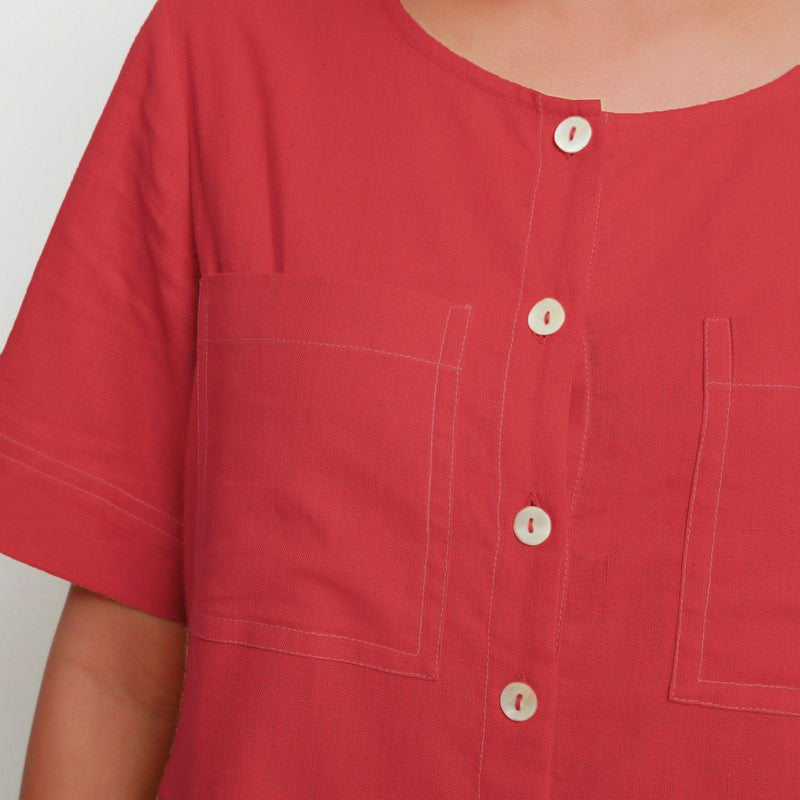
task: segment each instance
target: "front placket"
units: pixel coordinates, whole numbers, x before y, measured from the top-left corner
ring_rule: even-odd
[[[563,624],[581,624],[570,618],[566,599],[565,568],[569,548],[570,516],[578,488],[587,428],[586,402],[588,354],[584,334],[593,277],[602,266],[596,263],[595,242],[600,218],[605,117],[597,100],[577,101],[539,95],[530,116],[531,149],[539,159],[530,191],[530,215],[517,296],[508,307],[514,326],[509,341],[496,435],[499,449],[496,536],[493,562],[487,565],[490,597],[486,644],[486,674],[477,797],[481,800],[550,799],[555,720],[558,709],[558,641]]]

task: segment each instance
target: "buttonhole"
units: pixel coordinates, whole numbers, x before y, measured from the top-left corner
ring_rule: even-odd
[[[550,312],[550,310],[547,310],[544,315],[544,322],[545,324],[549,324]]]

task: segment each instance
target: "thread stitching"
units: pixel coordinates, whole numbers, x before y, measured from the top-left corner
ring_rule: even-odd
[[[538,114],[538,145],[539,157],[536,178],[534,185],[524,254],[522,260],[521,277],[517,301],[512,320],[511,332],[508,347],[500,406],[497,465],[498,483],[496,513],[496,535],[489,594],[489,603],[487,615],[486,661],[485,670],[482,726],[477,781],[477,800],[481,798],[481,781],[487,722],[489,673],[490,667],[492,619],[494,592],[498,554],[502,528],[500,515],[502,494],[502,439],[504,412],[511,356],[526,277],[526,263],[528,255],[535,208],[542,169],[542,138],[543,116]]]
[[[70,469],[118,491],[144,506],[153,510],[170,520],[181,526],[181,521],[170,514],[156,507],[116,485],[93,474],[86,471],[24,443],[5,434],[0,433],[0,437],[15,444],[38,454],[50,460],[60,464]],[[67,485],[74,486],[70,482],[64,481]]]
[[[410,656],[418,656],[421,650],[424,611],[428,604],[426,591],[430,544],[430,518],[432,487],[435,420],[439,416],[438,405],[439,366],[455,369],[456,381],[452,415],[452,426],[454,431],[457,409],[458,383],[461,367],[461,361],[470,319],[472,306],[466,304],[449,306],[440,346],[440,361],[431,361],[402,354],[349,345],[332,345],[411,358],[415,360],[436,365],[437,369],[433,395],[430,443],[430,467],[429,471],[426,534],[426,555],[421,595],[422,599],[418,632],[417,649],[413,651],[405,650],[340,634],[329,633],[241,618],[229,618],[197,611],[197,616],[226,622],[245,623],[262,627],[286,630],[308,635],[346,640]],[[448,336],[452,312],[456,308],[465,309],[467,313],[463,331],[458,365],[445,364],[441,359]],[[204,461],[203,492],[207,481],[208,414],[208,349],[206,345],[204,377],[206,423],[204,444],[206,455]],[[438,661],[447,572],[446,560],[443,579],[442,604],[436,650],[436,670],[430,675],[419,673],[402,673],[393,669],[384,670],[393,673],[434,677],[438,672]],[[326,657],[311,653],[299,653],[287,649],[235,640],[213,639],[219,641],[244,644],[277,651],[322,658]],[[448,523],[445,535],[445,553],[449,553],[450,523],[450,500],[448,500]],[[203,341],[256,341],[267,339],[253,338],[210,339],[206,336]],[[280,339],[276,337],[268,340],[295,342],[307,344],[332,344],[303,340]],[[350,659],[330,658],[334,660],[382,669],[378,665],[366,664]],[[453,467],[452,453],[454,442],[454,435],[451,440],[451,467],[449,497],[452,493]],[[206,303],[206,333],[208,328],[207,315],[208,300]]]
[[[736,383],[732,381],[732,352],[730,324],[728,318],[707,318],[704,322],[704,345],[705,385],[729,385],[760,386],[782,388],[800,388],[782,384],[758,384]],[[705,390],[704,410],[695,476],[692,489],[683,558],[683,565],[675,655],[673,665],[673,686],[677,683],[680,645],[682,637],[682,621],[690,540],[692,529],[694,507],[702,460],[703,450],[710,412],[709,392]],[[710,380],[709,352],[708,347],[710,322],[727,322],[728,344],[728,381]],[[800,713],[772,707],[739,705],[732,705],[682,697],[673,691],[670,696],[673,700],[705,706],[735,710],[745,710],[774,713],[782,715],[800,716]],[[696,680],[700,683],[712,683],[748,687],[799,691],[800,687],[705,679],[700,677],[700,668]],[[713,531],[715,532],[724,463],[725,445],[727,441],[731,396],[729,388],[724,444]],[[701,652],[700,667],[702,666],[702,658],[706,617],[708,605],[708,587],[710,587],[711,566],[713,562],[714,538],[712,534],[712,561],[709,566],[709,577],[703,619],[703,637],[701,641]]]
[[[270,341],[347,348],[404,358],[430,364],[438,367],[445,367],[458,370],[459,366],[432,360],[392,351],[388,351],[364,346],[316,341],[275,337],[206,338],[205,341],[212,342],[235,342],[258,341]],[[454,308],[464,308],[464,306],[451,306],[450,310]]]
[[[732,373],[732,349],[730,325],[726,325],[727,339],[728,372],[725,429],[723,440],[721,457],[712,531],[711,550],[708,571],[705,602],[702,621],[702,629],[700,647],[700,655],[696,680],[699,680],[702,672],[707,614],[713,568],[713,559],[715,550],[716,532],[717,527],[727,444],[729,429],[730,413],[732,393],[731,387]]]
[[[62,484],[78,492],[85,494],[102,502],[148,527],[160,534],[172,540],[182,543],[180,538],[176,537],[168,532],[163,530],[99,495],[86,489],[77,486],[64,480],[41,470],[20,460],[0,452],[1,457],[52,480]]]
[[[294,651],[273,646],[257,644],[243,640],[219,638],[199,633],[194,629],[190,629],[190,633],[195,636],[208,641],[233,644],[247,646],[262,650],[266,650],[319,659],[353,664],[358,666],[367,667],[389,673],[430,679],[436,677],[435,673],[430,674],[419,672],[404,671],[380,666],[373,663],[360,662],[354,660],[322,655],[301,651]]]

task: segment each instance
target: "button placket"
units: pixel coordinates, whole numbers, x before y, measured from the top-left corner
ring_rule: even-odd
[[[552,522],[548,513],[538,505],[530,504],[523,507],[516,513],[513,523],[513,530],[518,540],[527,545],[539,545],[551,535]],[[523,722],[533,716],[538,705],[537,695],[530,685],[521,681],[512,681],[505,686],[500,695],[500,705],[504,714],[510,719]],[[554,297],[543,297],[531,307],[527,315],[528,328],[535,334],[547,336],[559,331],[565,322],[566,314],[563,305]],[[575,153],[585,148],[591,139],[592,127],[588,120],[581,116],[573,115],[565,118],[556,127],[554,133],[555,144],[565,153]]]

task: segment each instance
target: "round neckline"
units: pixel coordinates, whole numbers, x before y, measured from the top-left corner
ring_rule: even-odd
[[[771,80],[733,95],[687,106],[629,112],[605,110],[599,98],[569,98],[550,95],[489,70],[452,50],[425,30],[399,0],[379,0],[398,32],[414,49],[448,72],[502,99],[525,106],[537,108],[543,114],[558,116],[579,115],[589,118],[603,116],[606,121],[624,125],[634,124],[679,125],[712,120],[765,106],[780,98],[782,92],[796,81],[800,84],[800,62]]]

